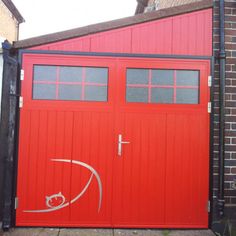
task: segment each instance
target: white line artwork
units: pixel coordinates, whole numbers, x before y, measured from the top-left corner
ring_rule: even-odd
[[[102,202],[102,183],[100,177],[98,173],[94,168],[87,164],[83,162],[75,160],[63,159],[51,159],[51,161],[56,162],[61,162],[70,163],[75,165],[82,166],[89,170],[91,173],[90,177],[87,183],[80,193],[74,198],[71,200],[66,202],[66,199],[64,195],[60,192],[56,194],[54,194],[50,196],[46,196],[46,206],[49,208],[44,209],[28,210],[24,210],[24,212],[35,213],[44,213],[49,212],[56,211],[69,206],[69,205],[74,203],[82,197],[87,190],[94,176],[95,176],[96,179],[98,184],[99,193],[98,212],[100,211]],[[55,198],[58,202],[58,206],[54,206],[52,203]]]
[[[59,198],[59,202],[58,206],[60,206],[64,204],[66,200],[64,196],[60,191],[58,194],[54,194],[50,196],[46,196],[46,205],[50,208],[56,207],[54,206],[53,205],[53,200],[56,199],[58,201]]]

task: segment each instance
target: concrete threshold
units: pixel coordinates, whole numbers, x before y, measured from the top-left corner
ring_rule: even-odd
[[[91,229],[83,228],[78,229],[72,228],[74,229],[68,228],[15,228],[10,230],[7,232],[0,232],[0,236],[214,236],[215,234],[210,230],[163,230],[143,229]]]

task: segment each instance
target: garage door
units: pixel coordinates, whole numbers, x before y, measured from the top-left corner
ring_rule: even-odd
[[[192,228],[208,228],[209,152],[209,115],[208,111],[209,93],[208,83],[209,61],[194,60],[90,57],[57,55],[32,55],[28,54],[23,56],[23,68],[26,76],[22,82],[23,105],[20,112],[20,127],[17,196],[19,205],[16,211],[16,225],[23,226],[107,227]]]

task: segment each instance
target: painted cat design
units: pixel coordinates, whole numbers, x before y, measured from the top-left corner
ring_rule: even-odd
[[[56,162],[60,162],[72,164],[79,166],[81,166],[89,170],[91,173],[90,177],[87,183],[81,191],[75,197],[70,200],[66,200],[65,196],[60,192],[56,194],[54,194],[50,196],[46,196],[46,204],[47,208],[45,209],[41,209],[23,210],[23,212],[34,213],[43,213],[56,211],[69,206],[69,205],[74,203],[80,199],[85,193],[89,187],[93,177],[95,177],[97,181],[99,191],[98,212],[99,212],[101,208],[102,198],[102,183],[99,175],[97,171],[91,166],[86,163],[77,160],[65,159],[51,159],[51,161]]]
[[[46,196],[46,205],[50,208],[58,207],[63,205],[64,204],[66,200],[64,196],[60,191],[58,194],[54,194],[50,196]]]

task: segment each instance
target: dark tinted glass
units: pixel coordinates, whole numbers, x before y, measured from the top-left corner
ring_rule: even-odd
[[[83,99],[81,97],[81,86],[79,85],[59,85],[59,90],[58,99],[61,100],[79,100]]]
[[[88,82],[92,83],[107,84],[108,76],[108,69],[106,68],[96,68],[86,67],[85,70],[85,81]]]
[[[60,82],[81,82],[82,80],[82,67],[67,67],[61,66],[59,69],[60,78]]]
[[[34,80],[37,81],[56,81],[56,74],[57,76],[56,69],[57,69],[56,66],[43,66],[35,65],[34,68]]]
[[[148,88],[137,88],[127,87],[126,94],[126,101],[129,102],[148,102]]]
[[[177,89],[176,92],[176,103],[181,104],[198,104],[199,102],[199,96],[198,98],[199,94],[198,89]]]
[[[174,71],[172,70],[152,70],[152,84],[155,85],[173,85],[174,83]]]
[[[179,86],[199,86],[199,72],[197,71],[191,71],[177,70],[176,73],[176,85]]]
[[[48,99],[52,100],[56,99],[56,85],[52,84],[34,84],[33,87],[33,99]]]
[[[152,92],[151,95],[151,102],[154,103],[173,103],[173,93],[174,89],[170,88],[152,88],[151,91]]]
[[[148,84],[148,82],[149,70],[145,69],[128,69],[127,72],[127,84]]]
[[[89,86],[85,86],[85,100],[90,101],[107,101],[107,86],[91,86],[87,85]]]

